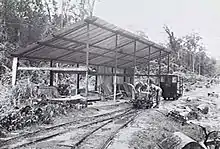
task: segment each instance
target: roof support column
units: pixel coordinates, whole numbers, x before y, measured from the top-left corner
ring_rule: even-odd
[[[123,79],[123,82],[126,82],[127,78],[127,76],[125,75]],[[125,68],[124,70],[124,74],[126,74],[126,70]]]
[[[148,78],[150,74],[150,64],[151,52],[151,48],[150,45],[148,50],[149,50],[148,54],[149,52],[148,59]]]
[[[114,102],[116,99],[116,94],[117,80],[117,49],[118,45],[117,44],[118,40],[118,36],[116,33],[115,47],[115,66],[114,79]]]
[[[99,90],[98,89],[98,75],[96,73],[95,78],[95,91]],[[99,66],[96,67],[96,71],[98,74],[99,70]]]
[[[170,65],[169,67],[170,63],[169,65],[170,61],[170,54],[168,54],[167,60],[168,58],[167,67],[167,72],[169,75],[169,69]]]
[[[13,58],[12,71],[12,86],[14,87],[16,84],[17,71],[18,65],[18,58],[16,57]]]
[[[89,50],[90,46],[89,48],[90,41],[89,28],[89,22],[87,25],[87,36],[86,51],[86,86],[85,90],[86,98],[88,97],[88,77],[89,73],[88,75],[89,67]]]
[[[159,86],[160,84],[161,78],[160,74],[161,76],[161,53],[162,53],[160,49],[158,64],[159,66],[159,73],[158,71],[159,77]]]
[[[59,72],[55,73],[55,83],[58,87],[59,81]],[[58,68],[59,67],[59,63],[56,63],[56,67]]]
[[[113,85],[114,85],[114,67],[111,67],[112,75],[111,73],[112,79],[111,77]],[[114,93],[114,86],[111,91]]]
[[[134,54],[133,67],[133,75],[132,84],[135,85],[135,79],[136,65],[136,52],[137,46],[135,45],[137,45],[135,40],[134,45]],[[132,98],[134,101],[135,97],[135,92],[136,91],[132,90]]]
[[[77,80],[76,85],[76,95],[79,94],[79,86],[80,88],[79,83],[80,74],[78,72],[76,78],[77,79],[76,82]],[[79,63],[77,63],[77,68],[79,68]]]
[[[52,70],[50,70],[50,86],[53,86],[53,74],[54,74]],[[53,61],[51,59],[50,63],[50,67],[54,66],[53,65]]]

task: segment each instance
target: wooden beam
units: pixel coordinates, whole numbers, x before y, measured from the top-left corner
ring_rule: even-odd
[[[130,41],[128,42],[123,44],[119,46],[118,47],[117,49],[119,49],[134,42],[135,41]],[[107,54],[111,52],[114,52],[112,51],[116,49],[113,49],[112,50],[110,49],[105,49],[107,48],[103,49],[107,51],[108,52],[104,52],[103,55]],[[118,53],[123,54],[129,55],[131,54],[123,53],[118,51]],[[109,62],[105,62],[103,63],[107,63]],[[93,58],[94,59],[97,57]],[[115,60],[110,60],[113,61]]]
[[[53,34],[57,36],[62,36],[62,37],[67,35],[80,29],[86,26],[87,24],[87,23],[83,21],[80,21],[74,24],[74,25],[69,27],[68,29],[68,27],[61,30],[59,30],[61,31]]]
[[[79,49],[72,51],[61,56],[56,59],[58,59],[66,56],[74,53],[78,51],[80,51],[86,48],[86,47],[84,44],[85,47],[83,47]],[[105,40],[106,40],[114,36],[115,36],[115,34],[111,34],[113,35],[108,36],[93,43],[90,45],[94,45],[104,41]]]
[[[122,81],[126,82],[126,76],[125,75],[123,79],[125,79]],[[124,74],[126,74],[126,69],[124,69]]]
[[[117,74],[113,73],[101,73],[89,72],[89,75],[96,76],[94,75],[103,76],[113,76],[113,78],[116,74],[117,77],[125,77],[123,76],[127,77],[131,77],[134,75],[132,74],[116,73]],[[113,81],[114,83],[114,78]],[[114,71],[114,68],[113,69]]]
[[[42,70],[47,71],[62,72],[86,72],[86,69],[84,68],[65,68],[51,67],[18,67],[18,70],[22,70],[33,71],[37,71]]]
[[[112,81],[112,82],[114,86],[114,75],[115,75],[114,71],[114,67],[111,68],[112,74],[106,75],[102,75],[105,76],[112,76],[112,79],[111,77]],[[112,91],[114,94],[114,87],[113,85]],[[104,70],[104,72],[105,72],[105,71]]]
[[[121,59],[127,56],[129,56],[133,57],[133,53],[134,55],[133,51],[131,54],[119,52],[118,50],[119,55],[120,54],[125,54],[122,56],[117,58],[120,59],[124,60],[125,59]],[[148,47],[150,46],[148,46],[143,48],[142,48],[138,51],[141,51],[147,48]],[[143,57],[135,56],[139,59],[146,59]],[[103,64],[109,63],[113,61],[114,60],[109,60],[111,61],[104,62]],[[119,66],[129,63],[127,62],[119,65],[117,66]],[[130,63],[133,61],[128,62]],[[134,42],[134,41],[133,40],[133,42]],[[107,53],[108,53],[108,52],[107,51]]]
[[[78,52],[84,54],[85,54],[87,53],[83,51],[79,51],[67,48],[55,45],[53,45],[46,43],[39,43],[39,44],[54,48],[61,49],[62,49],[73,52],[73,51]],[[109,56],[108,56],[101,54],[90,52],[90,54],[92,54],[98,57],[104,57],[112,59],[115,59],[113,57]],[[61,57],[56,57],[58,58],[54,59],[55,61],[59,59]],[[128,60],[123,60],[129,62],[131,61]],[[78,62],[81,63],[82,63],[82,61]],[[70,54],[65,54],[68,55]]]
[[[80,79],[80,75],[81,74],[77,73],[76,80],[76,95],[79,94],[80,82],[79,77]],[[79,64],[77,62],[77,68],[79,68]]]
[[[158,62],[159,70],[158,68],[159,72],[159,76],[161,73],[161,50],[159,54]]]
[[[129,41],[131,42],[128,42],[117,47],[119,48],[116,49],[119,49],[123,47],[132,43],[134,41]],[[109,49],[103,49],[107,51],[107,52],[101,54],[101,55],[106,56],[105,54],[112,52],[115,52],[113,50],[117,50],[115,49],[111,50]],[[99,57],[98,55],[97,57],[95,57],[89,60],[92,60]],[[125,53],[117,52],[120,54],[127,54]],[[129,60],[121,59],[128,62],[129,62]],[[109,62],[103,62],[105,63],[101,63],[104,64]],[[110,60],[112,61],[116,60],[114,59]]]
[[[99,90],[98,89],[98,75],[95,75],[95,91]],[[99,67],[97,65],[96,70],[98,73],[99,71]]]
[[[132,82],[133,80],[132,84],[135,85],[135,77],[136,63],[136,48],[137,50],[136,40],[134,43],[134,53],[133,62],[134,60],[133,65],[133,79]],[[135,93],[133,89],[132,91],[132,98],[134,101],[135,97]]]
[[[89,79],[88,81],[89,73],[88,75],[89,71],[89,57],[90,43],[90,34],[89,29],[90,25],[88,22],[87,27],[87,35],[86,50],[86,88],[85,93],[87,98],[88,96],[88,88],[89,82],[88,84]]]
[[[50,42],[37,42],[38,45],[41,46],[41,47],[35,50],[29,52],[25,54],[23,54],[23,56],[32,54],[33,53],[39,51],[43,48],[44,48],[46,47],[42,44],[44,43],[48,44]],[[81,44],[76,44],[73,46],[74,45],[70,45],[64,48],[70,49],[74,49],[73,50],[76,48],[78,48],[82,46]],[[61,47],[62,47],[62,45],[58,45]],[[40,44],[39,45],[39,43],[40,43]],[[51,44],[50,43],[50,45],[51,45]]]
[[[161,72],[161,50],[160,50],[158,63],[159,65],[159,84],[160,86],[161,76],[160,78]]]
[[[109,28],[105,26],[103,26],[99,24],[94,21],[89,20],[85,20],[86,22],[90,22],[89,23],[94,25],[98,27],[111,32],[125,37],[131,39],[132,39],[147,45],[150,46],[150,44],[148,44],[144,41],[140,39],[141,38],[137,36],[133,36],[122,32],[123,31],[120,31],[116,30],[118,31]],[[156,47],[156,44],[155,44],[151,46],[157,49],[161,50],[165,52],[169,52],[171,51],[166,51],[165,48],[161,48],[163,49]]]
[[[148,77],[150,74],[150,65],[151,53],[151,47],[149,47],[149,51],[148,60]]]
[[[71,60],[58,60],[60,59],[56,60],[49,58],[42,58],[36,57],[30,56],[32,57],[28,56],[26,57],[21,57],[22,59],[26,59],[31,60],[29,59],[37,60],[41,60],[42,62],[42,60],[46,61],[50,61],[51,60],[63,63],[75,63],[86,64],[86,62],[82,62]],[[109,65],[103,65],[90,63],[91,65],[98,66],[104,66],[110,68],[113,66]],[[119,67],[123,69],[125,67]]]
[[[59,56],[54,59],[57,59],[55,60],[60,59],[71,54],[75,53],[79,51],[81,51],[81,52],[78,53],[82,53],[81,48],[82,49],[86,48],[86,47],[84,44],[82,48],[81,47],[78,49],[74,49],[70,48],[73,50],[69,50],[69,48],[66,50],[69,51],[69,52]],[[76,46],[75,48],[77,48]],[[82,45],[81,44],[81,46],[82,46]],[[84,52],[83,51],[83,53],[84,53]]]
[[[71,33],[72,32],[77,30],[85,26],[87,24],[85,23],[82,24],[81,22],[77,23],[80,25],[77,25],[69,30],[65,30],[64,32],[62,31],[61,33],[57,33],[56,36],[58,36],[62,37]],[[31,52],[35,50],[41,46],[37,45],[37,47],[33,48],[29,48],[30,50],[25,51],[17,55],[20,57],[27,53]],[[40,42],[50,42],[56,40],[58,40],[51,37],[48,37],[48,40],[47,38],[43,40],[39,41]]]
[[[164,75],[154,75],[142,74],[135,74],[135,76],[143,76],[156,77],[158,78],[160,76],[166,76]]]
[[[53,72],[54,71],[50,70],[50,86],[53,86]],[[50,62],[50,67],[54,66],[53,65],[52,59]]]
[[[95,48],[100,49],[108,51],[106,52],[101,55],[106,56],[104,55],[110,52],[114,52],[111,50],[116,50],[114,49],[110,49],[94,45],[95,44],[89,44],[89,46]],[[63,40],[72,42],[77,43],[83,45],[87,44],[86,43],[71,39],[57,36],[53,36],[56,38],[62,39]],[[130,41],[122,45],[118,46],[117,50],[118,49],[119,49],[125,46],[134,42],[135,41]],[[128,56],[134,56],[131,54],[119,52],[118,53],[127,55]],[[98,58],[96,57],[100,57],[98,56],[93,58],[93,59]],[[95,54],[97,53],[92,53]],[[127,61],[126,59],[125,61]]]
[[[67,38],[58,36],[54,36],[54,38],[57,38],[62,39],[62,40],[71,42],[83,45],[87,45],[87,43],[79,41],[72,39]],[[88,45],[91,47],[105,50],[110,50],[110,49],[98,46],[90,44]]]
[[[16,57],[13,58],[12,69],[12,86],[14,87],[16,84],[17,71],[18,63],[18,58]]]
[[[147,55],[143,57],[137,56],[135,57],[139,59],[137,60],[144,59],[148,61],[148,58],[145,58],[149,56],[148,55]],[[128,62],[127,64],[127,62],[119,65],[117,66],[120,67],[126,65],[129,63],[132,63],[132,61]],[[154,54],[158,52],[159,52],[159,50],[151,53],[149,54]],[[145,64],[145,62],[135,62],[141,64]],[[122,57],[118,58],[119,59]],[[146,49],[145,47],[144,49]],[[149,49],[149,46],[148,47]],[[137,52],[136,51],[136,53],[137,53]],[[134,53],[133,52],[133,54],[134,54]]]
[[[115,47],[115,69],[114,82],[114,102],[116,99],[116,94],[117,80],[117,54],[118,40],[118,36],[116,33]]]

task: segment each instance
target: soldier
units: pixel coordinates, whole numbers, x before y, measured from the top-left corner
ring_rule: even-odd
[[[160,100],[162,93],[162,89],[158,86],[154,84],[152,80],[149,81],[150,84],[149,84],[152,91],[153,92],[157,95],[155,95],[155,99],[156,105],[153,107],[158,108],[159,108]]]

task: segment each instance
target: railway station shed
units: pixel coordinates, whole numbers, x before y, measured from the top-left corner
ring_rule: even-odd
[[[100,76],[104,76],[110,77],[113,84],[114,95],[114,99],[116,99],[116,85],[119,79],[117,78],[124,78],[123,81],[131,83],[134,83],[135,69],[137,66],[142,67],[148,67],[148,73],[143,75],[150,75],[149,69],[150,67],[150,61],[157,59],[158,61],[159,73],[160,75],[161,67],[160,63],[162,58],[167,57],[168,61],[168,73],[169,71],[169,54],[173,51],[128,31],[124,30],[97,17],[93,16],[66,27],[46,38],[30,45],[25,48],[21,48],[10,54],[13,56],[12,77],[12,85],[16,85],[16,77],[17,71],[24,70],[30,71],[31,70],[43,70],[50,71],[50,85],[53,85],[53,74],[59,72],[69,72],[79,74],[85,74],[86,84],[85,92],[88,96],[88,76],[92,75],[96,76],[96,87]],[[19,67],[17,62],[21,59],[28,59],[45,60],[50,62],[50,67]],[[63,68],[53,67],[53,63],[55,63],[58,62],[84,65],[86,67],[70,68]],[[93,66],[97,67],[96,71],[91,71],[88,67]],[[79,88],[78,82],[76,87]]]

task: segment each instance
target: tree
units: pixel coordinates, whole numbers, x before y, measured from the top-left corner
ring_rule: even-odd
[[[182,64],[181,59],[182,43],[182,39],[180,38],[175,37],[174,34],[167,25],[164,25],[164,29],[168,36],[168,47],[170,47],[174,52],[172,57],[174,58],[173,61],[179,65],[179,68]]]
[[[192,34],[184,36],[183,38],[184,42],[184,47],[186,47],[188,51],[190,51],[192,59],[191,62],[192,60],[192,70],[194,73],[195,69],[195,56],[197,51],[198,53],[200,46],[200,42],[202,38],[196,33],[192,33]]]
[[[182,37],[176,37],[174,36],[174,32],[171,31],[169,27],[165,25],[164,29],[168,36],[168,41],[167,45],[174,51],[172,54],[171,62],[172,62],[179,65],[179,68],[186,68],[184,69],[190,68],[193,72],[204,75],[206,74],[210,74],[215,72],[215,61],[212,57],[211,59],[207,56],[206,52],[206,48],[202,45],[201,41],[202,39],[200,35],[196,33],[192,33],[184,36]]]

